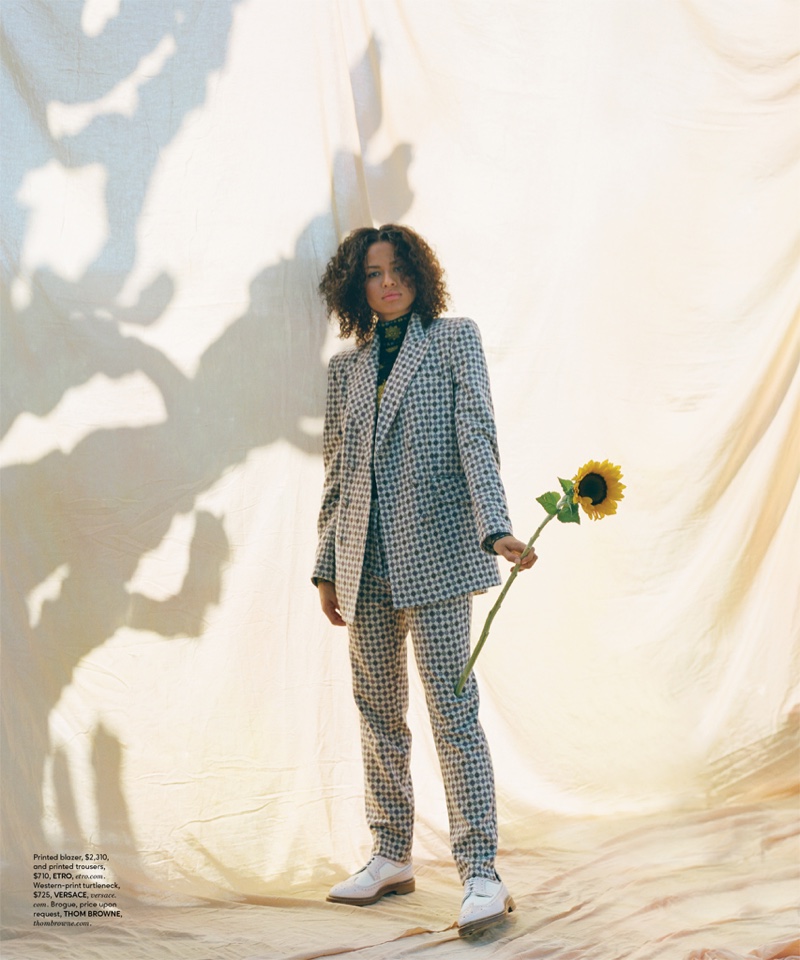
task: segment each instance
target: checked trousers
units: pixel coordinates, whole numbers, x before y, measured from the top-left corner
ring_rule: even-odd
[[[406,609],[393,609],[376,503],[374,499],[355,619],[348,627],[354,696],[360,713],[367,819],[373,838],[373,853],[404,863],[411,859],[414,805],[410,768],[411,735],[406,722],[408,695],[406,637],[410,634],[422,683],[443,778],[450,828],[451,848],[462,883],[472,875],[496,879],[494,864],[497,846],[497,820],[493,768],[486,738],[478,719],[479,699],[476,679],[471,675],[461,698],[455,697],[454,685],[469,656],[471,597],[467,595]]]

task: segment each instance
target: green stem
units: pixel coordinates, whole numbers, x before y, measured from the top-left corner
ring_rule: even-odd
[[[492,622],[504,599],[511,585],[519,572],[522,559],[526,556],[546,525],[555,517],[556,513],[547,515],[529,540],[518,562],[513,568],[509,577],[495,603],[488,614],[478,641],[470,657],[455,686],[455,694],[460,697],[469,676],[488,636]]]

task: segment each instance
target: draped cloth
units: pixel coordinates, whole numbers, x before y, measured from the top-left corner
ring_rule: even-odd
[[[2,0],[3,209],[2,638],[4,957],[259,959],[357,954],[359,958],[444,957],[740,960],[797,955],[798,624],[800,325],[798,318],[798,10],[792,1],[446,0],[297,0]],[[419,682],[412,668],[410,721],[417,800],[417,891],[361,911],[323,902],[328,886],[362,864],[370,850],[345,635],[323,619],[309,576],[322,481],[321,436],[327,359],[341,347],[315,293],[336,243],[354,226],[406,221],[433,244],[446,270],[454,312],[478,321],[491,374],[504,477],[516,535],[525,540],[544,516],[535,499],[592,458],[620,463],[627,488],[617,516],[579,526],[550,524],[538,544],[539,564],[510,590],[478,664],[483,717],[496,768],[501,849],[497,864],[519,907],[515,921],[466,946],[452,929],[461,893],[448,850],[445,804]],[[122,913],[81,928],[33,926],[33,854],[104,853]],[[496,595],[475,599],[475,636]]]

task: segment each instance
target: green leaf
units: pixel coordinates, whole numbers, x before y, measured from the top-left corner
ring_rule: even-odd
[[[571,498],[574,493],[574,483],[570,480],[566,480],[562,478],[558,478],[564,492]]]
[[[544,494],[535,499],[538,501],[549,515],[553,515],[557,513],[557,508],[560,497],[557,492],[552,491]]]
[[[558,520],[563,523],[576,523],[580,524],[580,520],[579,505],[569,500],[560,506],[557,515]]]

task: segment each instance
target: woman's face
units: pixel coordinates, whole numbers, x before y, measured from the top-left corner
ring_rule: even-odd
[[[394,245],[386,241],[373,243],[368,249],[365,264],[365,291],[368,304],[381,320],[389,321],[401,317],[411,310],[416,294],[414,283],[403,273],[401,264],[396,257]]]

